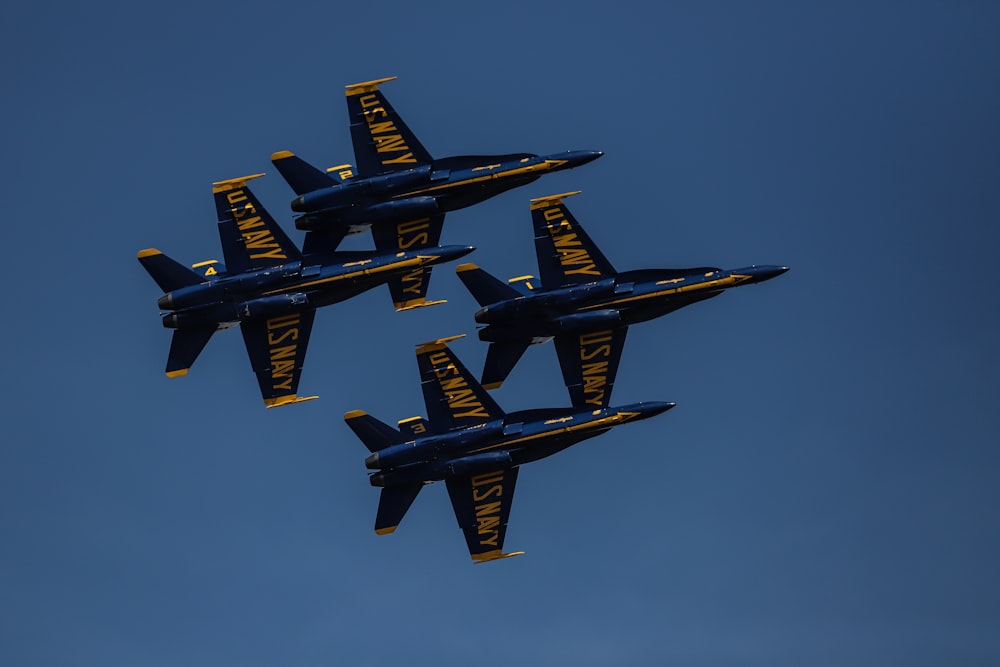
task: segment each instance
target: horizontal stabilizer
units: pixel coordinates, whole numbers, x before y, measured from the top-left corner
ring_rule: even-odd
[[[289,185],[298,196],[338,184],[338,180],[308,163],[289,151],[279,151],[271,155],[272,162]]]
[[[488,390],[499,388],[505,380],[531,343],[530,339],[516,342],[494,342],[489,345],[481,382],[484,388]]]
[[[329,232],[319,232],[311,231],[306,233],[302,251],[303,255],[329,255],[334,253],[339,245],[347,234],[348,228],[345,226],[335,231]]]
[[[171,378],[185,375],[201,352],[215,331],[215,327],[200,329],[178,329],[174,331],[171,342],[166,369],[166,375]]]
[[[140,263],[147,271],[164,293],[173,291],[183,287],[199,284],[206,281],[199,274],[165,255],[157,249],[152,248],[139,251],[136,255]]]
[[[399,431],[360,410],[356,410],[344,414],[345,422],[368,449],[374,453],[393,445],[403,443],[404,439]]]
[[[523,296],[521,292],[497,279],[473,263],[465,263],[456,267],[456,273],[466,287],[479,304],[484,307],[498,302],[517,298]]]
[[[375,531],[378,535],[393,533],[424,485],[419,482],[400,486],[384,487],[381,492],[375,526]]]

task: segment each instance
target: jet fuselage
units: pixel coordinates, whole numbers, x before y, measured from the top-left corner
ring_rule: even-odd
[[[227,326],[237,322],[265,317],[273,317],[340,302],[384,283],[389,276],[456,259],[472,251],[471,246],[446,246],[394,253],[352,256],[350,261],[331,263],[331,258],[310,256],[281,265],[235,274],[224,274],[199,284],[183,287],[165,294],[157,302],[160,309],[173,311],[163,315],[163,327],[177,329],[194,329],[212,325]]]
[[[295,225],[299,230],[322,231],[345,226],[408,220],[456,210],[474,205],[506,191],[534,181],[544,174],[580,166],[601,156],[600,151],[570,151],[550,155],[516,154],[489,156],[461,156],[441,159],[405,170],[392,172],[366,178],[351,178],[340,184],[302,194],[291,202],[292,211],[305,214],[296,218]]]
[[[649,418],[674,407],[675,403],[657,402],[642,402],[624,406],[584,411],[577,408],[559,408],[513,412],[477,426],[425,436],[380,450],[370,455],[365,461],[367,469],[379,471],[369,476],[372,486],[390,486],[443,480],[456,476],[473,475],[491,470],[519,465],[547,457],[581,441],[597,436],[620,424]]]
[[[695,302],[713,297],[732,287],[764,281],[785,272],[788,267],[770,266],[751,266],[733,270],[722,270],[711,267],[677,270],[643,270],[623,272],[612,278],[553,290],[535,290],[523,296],[488,305],[475,313],[476,323],[489,325],[479,331],[480,340],[494,342],[547,337],[569,333],[573,334],[638,323],[658,317]]]

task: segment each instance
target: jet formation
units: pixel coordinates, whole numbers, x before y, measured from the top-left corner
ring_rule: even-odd
[[[213,191],[219,220],[218,229],[225,263],[213,260],[197,263],[190,269],[153,248],[138,252],[139,261],[164,292],[156,303],[164,313],[161,323],[173,331],[166,369],[167,377],[185,376],[215,331],[239,325],[266,407],[274,407],[316,398],[296,395],[316,308],[343,301],[407,273],[461,257],[475,249],[470,246],[454,246],[390,252],[349,252],[303,255],[247,187],[247,182],[261,174],[214,183]]]
[[[476,379],[447,346],[456,335],[418,345],[416,353],[427,416],[401,420],[393,427],[358,409],[345,414],[344,420],[371,453],[364,462],[372,485],[381,489],[375,523],[378,535],[394,532],[424,485],[443,480],[473,561],[486,562],[521,554],[503,550],[518,468],[624,424],[661,414],[676,404],[658,401],[609,406],[628,327],[713,297],[733,287],[765,281],[788,270],[783,266],[752,266],[729,270],[707,267],[616,271],[563,203],[570,193],[530,199],[539,277],[525,276],[504,283],[470,262],[456,267],[457,275],[481,307],[474,315],[480,340],[489,343],[481,380]],[[152,247],[138,252],[139,261],[164,293],[158,300],[163,326],[173,331],[166,369],[167,377],[185,376],[215,331],[239,325],[265,406],[269,408],[315,399],[297,392],[316,309],[344,301],[385,283],[397,312],[446,302],[427,299],[431,267],[472,253],[470,245],[439,246],[445,214],[474,205],[550,173],[580,166],[603,156],[600,151],[582,150],[543,155],[521,153],[433,158],[378,88],[395,76],[349,85],[345,90],[355,162],[320,170],[286,149],[272,154],[271,161],[295,194],[290,204],[295,228],[305,232],[300,251],[246,186],[257,174],[212,184],[224,262],[210,260],[185,266]],[[530,346],[554,340],[570,406],[504,412],[487,391],[500,387]],[[346,236],[371,230],[375,250],[346,252],[338,249]]]
[[[356,167],[347,163],[322,171],[286,150],[272,154],[272,162],[296,194],[290,208],[301,215],[295,218],[295,227],[306,232],[305,248],[332,249],[347,235],[370,229],[377,249],[385,252],[418,249],[438,245],[446,213],[477,204],[509,190],[533,182],[545,174],[581,166],[603,155],[598,151],[572,151],[542,156],[528,153],[458,156],[433,159],[377,86],[395,78],[391,77],[347,86],[346,96]],[[388,282],[398,311],[428,305],[426,294],[429,272],[415,271],[403,278]]]

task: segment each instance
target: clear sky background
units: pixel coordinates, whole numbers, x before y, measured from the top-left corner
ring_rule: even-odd
[[[1000,326],[995,282],[1000,216],[1000,5],[988,2],[721,2],[139,3],[7,3],[0,11],[4,302],[0,464],[0,663],[7,665],[608,665],[1000,665]],[[353,160],[342,86],[394,74],[386,94],[434,156],[597,149],[606,157],[448,216],[442,242],[478,246],[469,259],[502,278],[536,272],[527,199],[577,189],[570,207],[617,269],[785,263],[791,272],[631,329],[612,402],[671,400],[676,410],[620,429],[522,469],[506,543],[524,557],[474,567],[441,484],[425,489],[395,535],[372,532],[378,494],[367,482],[363,448],[342,422],[343,412],[361,408],[389,422],[424,412],[412,346],[425,340],[467,332],[452,348],[478,373],[487,348],[474,337],[474,302],[448,266],[436,269],[429,294],[449,304],[397,315],[384,287],[318,313],[300,390],[321,400],[265,411],[238,332],[219,333],[184,379],[163,376],[169,338],[156,313],[157,288],[134,257],[151,245],[186,263],[220,256],[210,182],[265,171],[254,191],[291,234],[290,190],[269,163],[271,152],[287,148],[322,166]],[[508,410],[568,404],[553,347],[533,347],[495,398]],[[372,247],[367,235],[348,247]]]

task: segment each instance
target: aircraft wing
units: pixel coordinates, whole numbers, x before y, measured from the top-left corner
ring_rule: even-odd
[[[503,553],[503,545],[519,468],[514,467],[470,476],[449,478],[446,482],[447,488],[458,523],[464,534],[472,560],[482,562],[518,555],[524,552]]]
[[[315,314],[315,309],[308,309],[301,312],[264,319],[248,320],[241,323],[241,329],[252,367],[257,377],[262,397],[267,408],[314,399],[317,396],[297,397],[297,390]]]
[[[615,328],[576,335],[560,335],[555,337],[555,344],[562,373],[574,407],[598,409],[608,406],[626,337],[627,327],[623,326]]]
[[[572,192],[531,200],[530,206],[534,231],[536,251],[542,287],[548,289],[589,283],[616,275],[616,271],[572,215],[563,202],[563,198],[579,193]]]
[[[463,336],[458,336],[425,343],[417,347],[416,352],[422,387],[430,427],[437,432],[479,425],[491,420],[502,417],[504,413],[488,393],[447,346],[447,342]]]
[[[354,150],[358,176],[363,178],[378,174],[404,170],[432,162],[432,158],[378,88],[379,84],[393,80],[395,76],[346,86],[345,90],[350,121],[350,129]]]
[[[229,272],[234,273],[280,265],[301,258],[299,250],[261,204],[245,183],[264,174],[250,176],[213,183],[213,191],[219,222],[219,231],[225,263]]]
[[[376,224],[371,227],[373,237],[377,250],[385,252],[397,252],[438,246],[444,221],[444,213],[437,215],[405,221],[394,224]],[[440,304],[444,301],[427,301],[426,297],[432,266],[416,267],[406,274],[392,278],[387,282],[394,305],[400,311],[418,307]]]

